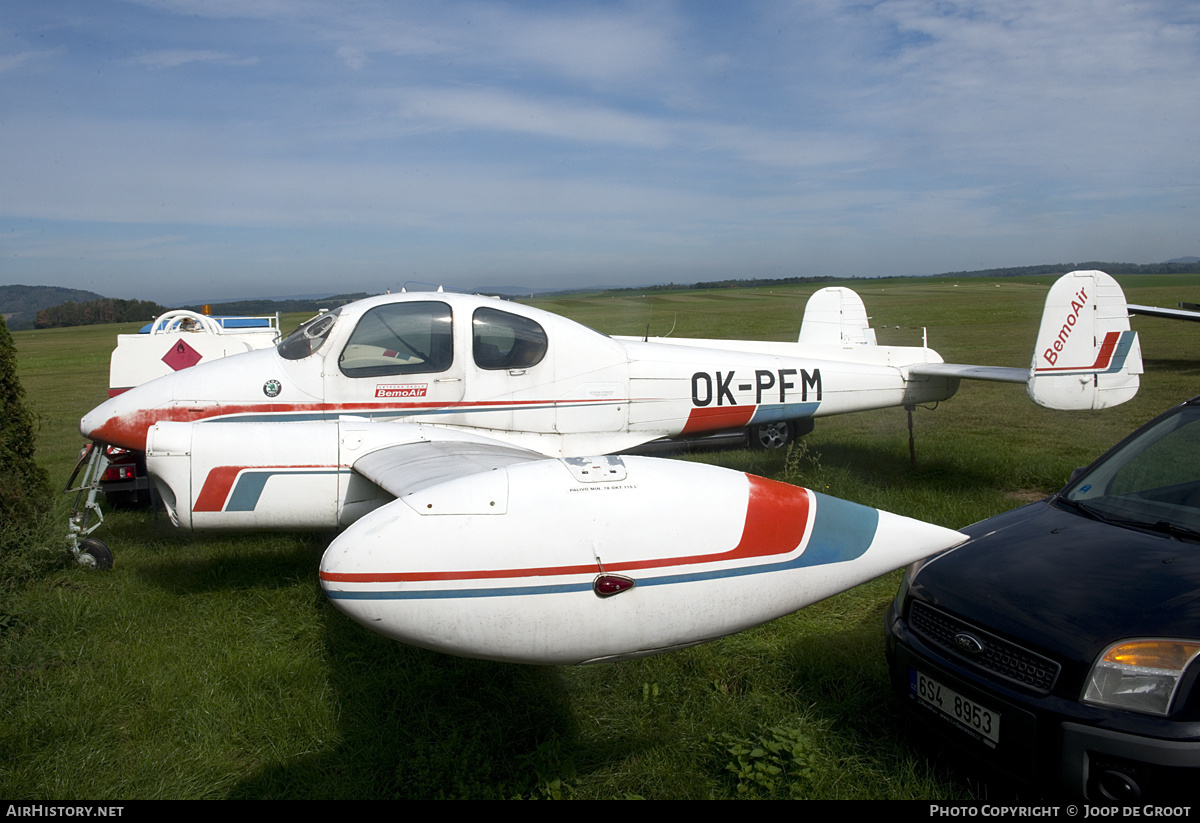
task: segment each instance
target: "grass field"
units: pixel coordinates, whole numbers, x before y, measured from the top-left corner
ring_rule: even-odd
[[[0,794],[9,800],[176,798],[718,798],[751,797],[981,799],[1005,791],[948,768],[933,751],[912,748],[887,682],[883,656],[882,616],[898,582],[898,572],[757,629],[719,642],[654,658],[581,668],[513,666],[453,658],[389,642],[346,620],[323,598],[316,567],[330,534],[197,535],[179,532],[147,512],[109,512],[101,533],[116,555],[116,569],[99,574],[66,564],[0,601],[7,613],[0,629]],[[966,383],[952,401],[914,414],[917,460],[910,467],[905,413],[897,409],[820,420],[802,446],[785,455],[731,451],[689,457],[752,471],[951,527],[960,527],[1047,493],[1142,421],[1200,390],[1199,325],[1137,317],[1146,364],[1140,395],[1122,408],[1096,413],[1053,413],[1032,406],[1019,386]],[[930,279],[858,283],[881,343],[919,344],[925,327],[930,345],[950,362],[1026,365],[1049,280]],[[792,339],[812,287],[584,295],[536,302],[608,333]],[[77,419],[105,397],[108,356],[122,327],[108,326],[15,333],[22,381],[39,420],[39,458],[57,483],[65,483],[81,444]],[[1200,276],[1123,278],[1129,301],[1168,306],[1200,298]]]

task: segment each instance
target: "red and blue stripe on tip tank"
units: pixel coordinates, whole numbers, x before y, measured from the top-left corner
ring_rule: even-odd
[[[520,596],[591,591],[593,574],[641,572],[636,579],[639,587],[686,584],[726,578],[774,573],[850,561],[863,555],[875,539],[879,517],[877,510],[783,483],[749,475],[750,495],[740,543],[724,552],[607,564],[602,569],[593,564],[554,567],[457,571],[344,573],[321,571],[322,584],[406,584],[402,590],[327,590],[327,595],[334,600],[407,600]],[[531,577],[560,579],[519,585],[501,585],[500,580]],[[468,588],[421,587],[420,583],[444,583],[454,581],[477,584]],[[811,517],[813,521],[810,535],[803,539]],[[581,575],[589,575],[587,580],[571,579]]]

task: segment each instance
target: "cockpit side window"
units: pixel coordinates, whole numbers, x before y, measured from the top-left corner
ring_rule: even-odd
[[[331,312],[323,313],[307,321],[286,337],[277,346],[277,351],[282,358],[289,360],[298,360],[309,356],[321,348],[337,320],[340,308]]]
[[[475,363],[479,368],[491,370],[528,368],[538,364],[545,356],[547,349],[547,337],[541,325],[530,319],[504,311],[488,308],[478,308],[473,315],[473,355]]]
[[[351,377],[370,377],[387,375],[440,372],[449,369],[453,361],[452,318],[450,307],[444,303],[431,301],[387,304],[371,309],[362,316],[339,358],[339,366],[344,375]]]

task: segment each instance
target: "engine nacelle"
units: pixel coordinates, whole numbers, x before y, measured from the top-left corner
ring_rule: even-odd
[[[147,466],[174,524],[184,529],[327,529],[347,525],[392,497],[350,469],[362,440],[353,426],[333,421],[282,425],[278,423],[157,423],[150,429],[147,440]]]

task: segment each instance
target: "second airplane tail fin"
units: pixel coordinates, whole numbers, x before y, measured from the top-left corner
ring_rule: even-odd
[[[1095,270],[1070,272],[1059,279],[1048,293],[1026,389],[1030,398],[1043,407],[1061,410],[1103,409],[1123,403],[1136,395],[1143,367],[1139,340],[1130,327],[1125,296],[1119,284],[1108,274]]]
[[[863,301],[855,291],[844,287],[826,287],[815,292],[807,302],[798,339],[799,343],[814,346],[876,345],[875,331],[871,329]]]

